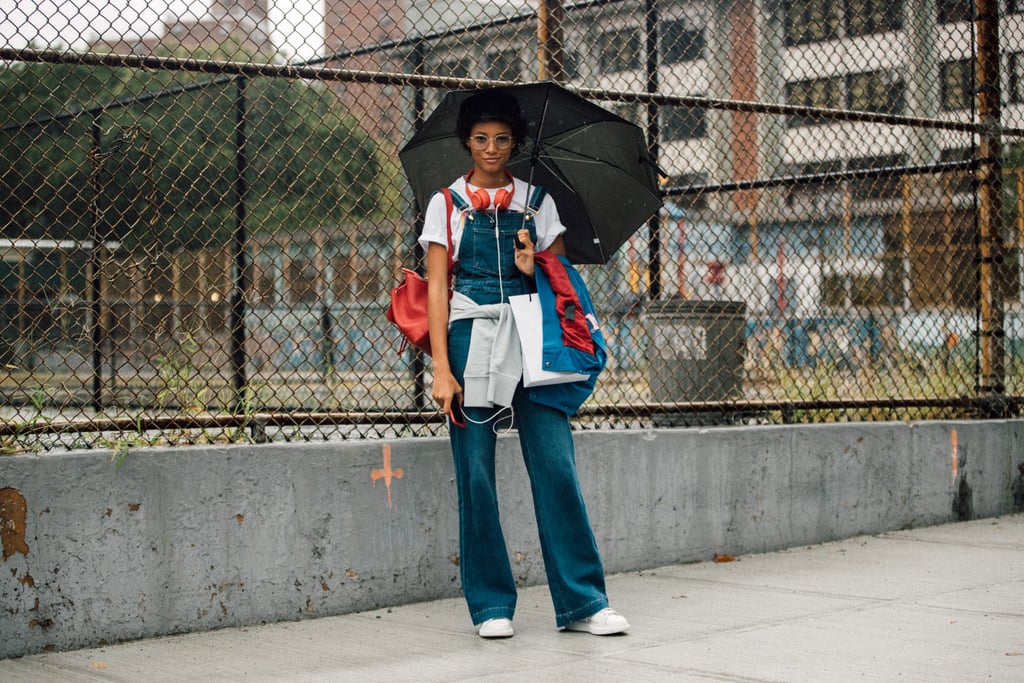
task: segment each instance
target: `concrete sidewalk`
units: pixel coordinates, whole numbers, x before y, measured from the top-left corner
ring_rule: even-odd
[[[739,558],[732,562],[706,562],[610,576],[607,585],[614,606],[631,620],[633,630],[626,636],[601,637],[556,631],[546,587],[522,590],[512,640],[485,641],[475,636],[461,599],[441,600],[343,616],[153,639],[92,649],[0,660],[0,681],[389,681],[717,681],[1024,681],[1024,514],[860,537],[827,544]]]

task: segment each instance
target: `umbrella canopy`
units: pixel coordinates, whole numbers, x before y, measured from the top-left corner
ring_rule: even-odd
[[[657,166],[648,153],[641,128],[551,82],[497,88],[517,98],[528,124],[527,138],[507,165],[510,172],[536,186],[543,186],[555,201],[562,221],[568,227],[564,239],[569,260],[575,264],[606,263],[620,246],[662,206],[657,180]],[[472,169],[472,159],[456,135],[456,122],[461,102],[478,91],[456,91],[448,93],[424,124],[398,154],[419,206],[425,208],[432,193]]]

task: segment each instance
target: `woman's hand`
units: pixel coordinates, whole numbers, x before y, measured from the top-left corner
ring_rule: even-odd
[[[461,398],[462,389],[451,370],[448,357],[448,330],[449,308],[448,277],[448,256],[446,246],[434,243],[428,247],[427,257],[428,293],[428,323],[433,357],[434,375],[432,390],[432,397],[445,414],[451,414],[452,405],[457,397]]]
[[[432,397],[445,415],[453,415],[453,403],[457,403],[461,404],[462,388],[457,381],[451,371],[445,368],[439,369],[435,366],[434,378],[432,388]]]
[[[534,257],[534,244],[527,229],[521,229],[516,234],[517,241],[515,248],[514,262],[518,270],[528,277],[533,277],[535,268]]]

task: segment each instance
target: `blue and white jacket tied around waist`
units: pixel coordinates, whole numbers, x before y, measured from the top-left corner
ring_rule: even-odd
[[[586,374],[588,379],[575,382],[527,388],[529,397],[535,401],[573,415],[592,393],[598,376],[607,363],[607,348],[589,292],[583,279],[566,258],[544,251],[535,254],[535,281],[543,318],[543,366],[545,370]],[[463,400],[467,407],[505,407],[511,405],[513,395],[522,375],[522,351],[511,308],[507,303],[480,305],[456,291],[451,298],[450,321],[473,319],[472,337],[464,375]]]

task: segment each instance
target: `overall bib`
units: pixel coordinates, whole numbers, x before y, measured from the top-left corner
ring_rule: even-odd
[[[603,568],[578,482],[571,430],[565,412],[531,401],[520,380],[511,404],[531,488],[542,554],[558,628],[591,615],[608,606]],[[465,428],[449,422],[459,504],[460,575],[464,594],[474,625],[493,618],[512,618],[516,607],[516,586],[500,522],[495,475],[495,448],[499,423],[509,424],[508,417],[495,419],[495,409],[465,407]],[[467,211],[457,261],[454,268],[455,290],[483,305],[506,302],[509,296],[531,292],[533,286],[514,265],[514,235],[524,227],[523,212],[472,210],[458,193],[451,193],[456,210]],[[456,380],[463,386],[473,320],[457,320],[449,324],[449,361]],[[525,224],[536,244],[536,231],[532,215],[544,197],[543,188],[536,188],[530,199]]]

